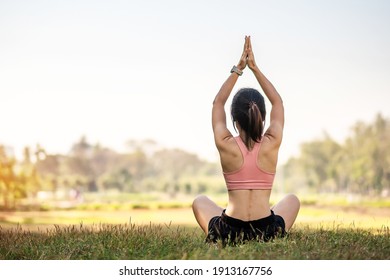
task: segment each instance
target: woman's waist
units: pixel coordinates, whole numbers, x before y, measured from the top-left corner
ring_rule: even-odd
[[[254,228],[261,229],[266,229],[269,225],[275,221],[275,217],[273,212],[271,209],[269,215],[261,218],[255,219],[245,220],[233,217],[226,214],[226,210],[224,210],[221,215],[221,219],[227,224],[234,227],[244,229],[251,229],[253,230]]]
[[[271,191],[267,190],[242,190],[238,191],[229,191],[229,200],[228,204],[226,208],[226,214],[230,216],[244,221],[248,221],[260,219],[266,217],[270,215],[270,206],[269,199]]]
[[[260,209],[252,210],[248,211],[247,209],[235,209],[237,208],[232,209],[229,205],[226,209],[225,213],[229,216],[233,218],[239,219],[243,221],[252,221],[261,219],[267,217],[271,214],[270,208],[264,209]]]

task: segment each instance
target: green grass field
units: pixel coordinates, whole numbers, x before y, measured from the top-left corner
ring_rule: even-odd
[[[248,242],[235,247],[223,247],[219,244],[210,246],[204,243],[204,234],[197,226],[191,210],[188,206],[183,208],[140,209],[122,210],[103,210],[23,212],[0,212],[0,259],[116,259],[273,259],[363,259],[390,259],[390,208],[380,206],[311,205],[303,204],[296,222],[287,238],[279,239],[269,243]]]
[[[288,237],[267,243],[261,243],[253,241],[233,247],[223,247],[219,244],[215,245],[208,245],[204,243],[204,235],[198,228],[181,226],[163,225],[146,225],[142,226],[130,225],[106,225],[102,224],[91,226],[76,225],[63,227],[57,226],[42,232],[30,232],[17,227],[0,231],[0,259],[32,259],[36,260],[55,259],[93,259],[130,260],[175,259],[287,259],[301,259],[305,260],[322,259],[328,260],[337,259],[360,259],[367,260],[390,259],[390,233],[388,228],[377,231],[375,234],[367,230],[359,229],[345,229],[337,228],[331,229],[311,228],[307,226],[298,226],[292,230]]]

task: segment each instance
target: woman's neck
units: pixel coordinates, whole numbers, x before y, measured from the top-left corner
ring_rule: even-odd
[[[250,137],[248,140],[248,144],[246,141],[246,133],[242,130],[239,131],[239,136],[249,151],[251,151],[253,148],[255,144],[255,140],[254,142]]]

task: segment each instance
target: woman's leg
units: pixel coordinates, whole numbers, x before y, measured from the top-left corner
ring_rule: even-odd
[[[223,208],[222,208],[217,205],[211,200],[206,196],[202,195],[198,195],[193,202],[192,207],[195,217],[198,223],[203,230],[207,235],[208,231],[208,226],[210,219],[216,216],[220,216],[222,214]]]
[[[271,208],[274,212],[276,215],[280,215],[284,219],[286,228],[286,232],[287,231],[291,228],[294,223],[299,211],[300,207],[300,202],[298,198],[293,194],[289,194],[285,197],[279,202],[274,206]]]

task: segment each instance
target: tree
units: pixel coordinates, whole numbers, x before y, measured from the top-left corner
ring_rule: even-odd
[[[30,187],[36,183],[37,177],[34,166],[29,162],[29,158],[27,157],[28,149],[25,149],[25,158],[22,164],[18,166],[16,159],[12,156],[7,155],[6,148],[0,144],[0,194],[2,198],[2,202],[4,209],[15,209],[19,201],[27,196],[27,193],[34,188]]]
[[[301,147],[301,153],[299,157],[293,160],[288,161],[285,167],[286,175],[285,173],[286,181],[290,181],[293,176],[296,180],[296,171],[304,170],[302,179],[312,188],[319,191],[356,192],[366,194],[379,194],[390,189],[390,121],[386,119],[379,113],[372,123],[357,122],[351,129],[351,134],[342,145],[331,139],[326,133],[322,139],[303,143]],[[294,174],[290,171],[294,170]]]
[[[334,188],[338,182],[339,174],[336,165],[342,151],[341,146],[336,142],[326,133],[324,139],[305,143],[302,144],[301,149],[301,156],[300,160],[304,168],[309,186],[321,190],[327,189],[328,190]],[[324,185],[327,181],[328,185]]]
[[[350,173],[348,182],[350,190],[365,193],[371,193],[369,192],[379,193],[390,186],[390,124],[389,120],[384,119],[382,115],[378,114],[373,124],[366,124],[362,122],[356,123],[352,130],[352,135],[347,139],[345,144],[346,148],[346,153],[344,163],[344,170]]]

